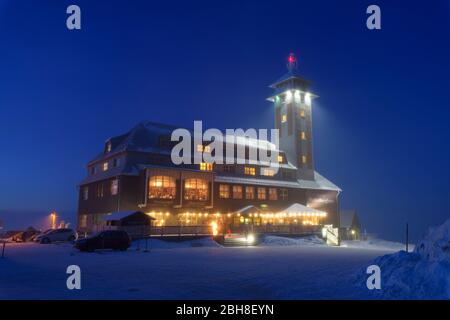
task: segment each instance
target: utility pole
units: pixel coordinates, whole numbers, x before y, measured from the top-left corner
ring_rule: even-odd
[[[406,224],[406,252],[408,252],[409,236],[409,226],[407,222]]]

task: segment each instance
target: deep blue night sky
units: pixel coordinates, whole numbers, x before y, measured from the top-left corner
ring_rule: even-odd
[[[292,50],[299,58],[299,72],[313,82],[313,89],[320,97],[313,108],[316,169],[343,189],[341,208],[356,208],[366,229],[389,239],[402,240],[405,222],[409,221],[415,239],[429,226],[438,224],[450,216],[450,126],[450,1],[285,1],[101,1],[0,0],[0,138],[2,154],[0,158],[0,218],[7,226],[25,226],[45,217],[54,208],[67,220],[74,221],[77,202],[77,184],[85,176],[85,163],[102,150],[104,141],[109,137],[123,133],[143,119],[191,127],[194,120],[203,120],[206,127],[229,128],[273,128],[273,110],[265,98],[271,91],[267,86],[287,71],[284,60]],[[382,11],[382,31],[369,31],[365,26],[367,5],[379,4]],[[82,31],[66,30],[66,7],[70,4],[80,5],[82,12]]]

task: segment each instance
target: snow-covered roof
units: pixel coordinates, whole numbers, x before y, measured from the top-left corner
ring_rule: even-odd
[[[346,228],[350,228],[353,226],[353,222],[355,218],[356,214],[356,211],[352,210],[341,210],[339,214],[340,218],[340,227]]]
[[[278,180],[259,178],[254,178],[231,176],[224,176],[216,175],[215,180],[217,182],[229,183],[240,184],[245,184],[260,185],[280,187],[293,188],[324,190],[336,191],[340,192],[341,189],[325,178],[319,174],[320,173],[315,172],[315,180],[298,180],[294,181],[284,180]]]
[[[103,220],[106,221],[118,221],[123,219],[131,215],[138,213],[144,213],[140,211],[122,211],[120,212],[115,212],[106,216],[103,217]],[[145,213],[150,219],[155,219],[149,215]]]
[[[313,213],[322,214],[325,212],[311,208],[298,203],[294,203],[285,209],[280,212],[283,213],[290,214],[303,213],[301,214],[308,213]]]
[[[235,211],[236,213],[243,214],[252,213],[261,211],[258,207],[251,205],[249,205]]]

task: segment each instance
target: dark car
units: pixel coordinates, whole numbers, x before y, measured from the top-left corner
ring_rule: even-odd
[[[118,230],[110,230],[108,231],[104,231],[99,233],[94,236],[78,240],[75,244],[75,247],[81,251],[86,251],[91,252],[98,249],[109,249],[125,251],[131,246],[131,239],[127,232]]]

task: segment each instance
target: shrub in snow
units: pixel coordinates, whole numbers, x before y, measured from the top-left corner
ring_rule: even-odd
[[[441,226],[429,229],[428,233],[417,244],[414,252],[408,253],[402,251],[377,258],[373,263],[379,266],[381,270],[381,290],[375,290],[371,292],[375,298],[394,299],[450,299],[450,219]],[[366,282],[362,279],[360,279],[362,284]],[[367,278],[366,273],[363,278]]]

